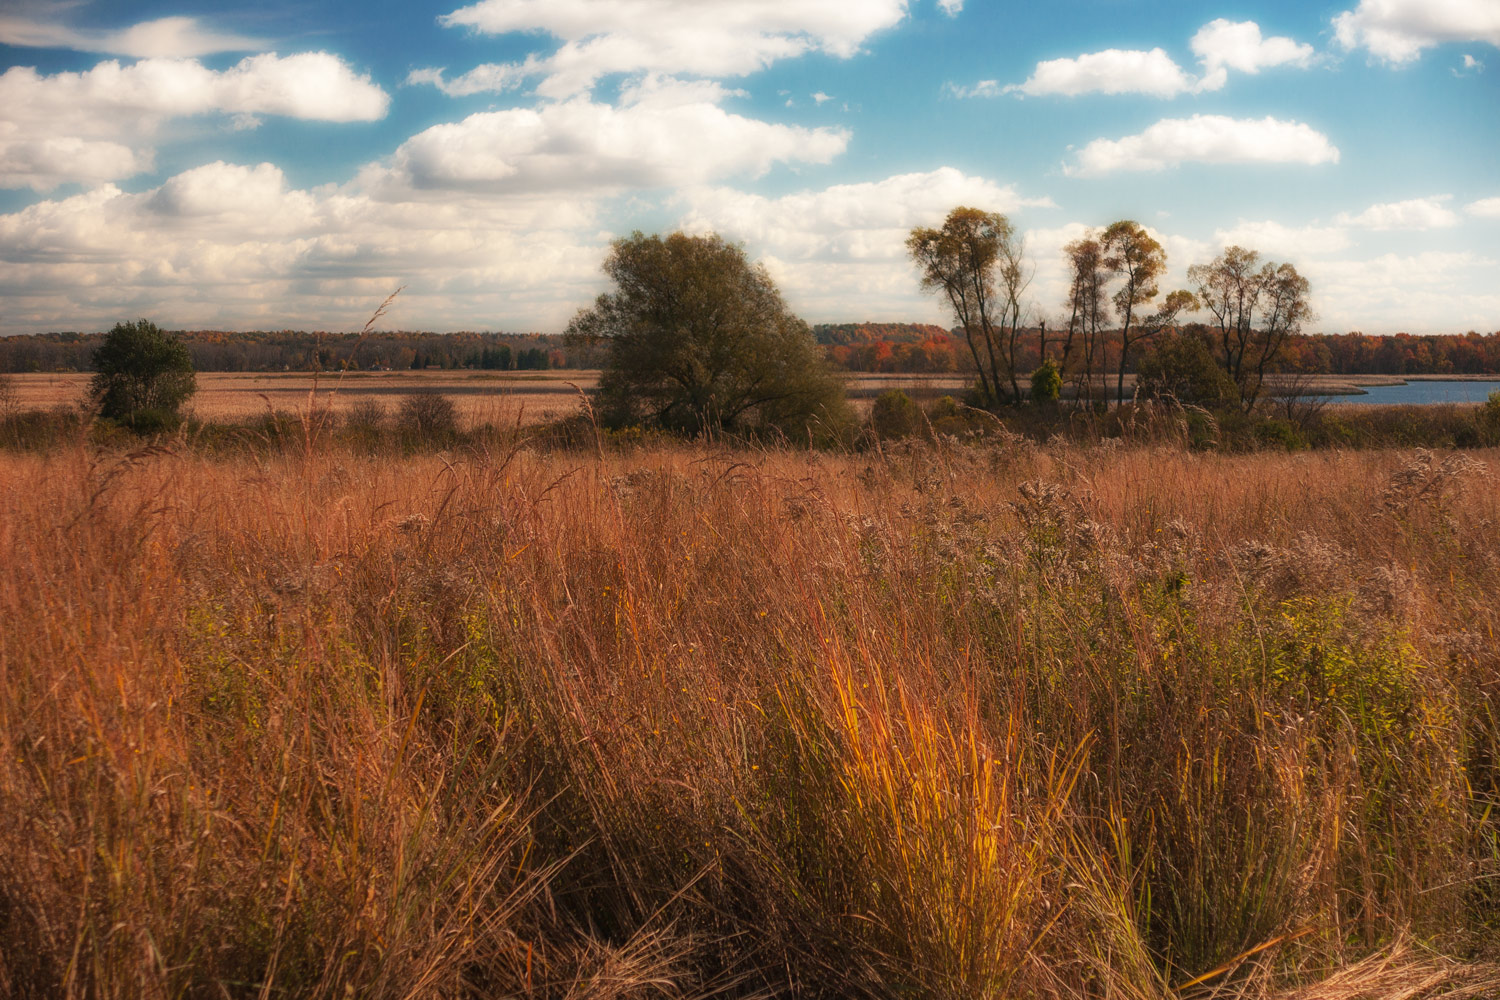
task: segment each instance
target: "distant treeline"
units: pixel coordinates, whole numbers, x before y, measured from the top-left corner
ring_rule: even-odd
[[[383,332],[367,335],[290,331],[256,332],[179,331],[175,334],[189,348],[196,370],[213,372],[265,371],[448,369],[529,370],[596,367],[600,361],[598,349],[565,343],[559,335],[459,332],[442,334],[423,332]],[[73,371],[90,369],[92,353],[103,339],[103,334],[50,333],[0,338],[0,372]]]
[[[1280,366],[1286,370],[1322,374],[1500,374],[1500,332],[1451,335],[1410,335],[1373,336],[1355,332],[1344,334],[1308,334],[1289,337]],[[892,324],[849,324],[814,328],[835,363],[846,370],[865,372],[931,372],[964,371],[972,367],[959,331],[950,332],[931,326]],[[1018,361],[1022,370],[1029,371],[1039,363],[1040,330],[1034,327],[1020,331]],[[1118,357],[1118,332],[1103,334],[1104,370],[1114,370]],[[1180,332],[1197,335],[1211,342],[1215,332],[1201,323],[1185,324]],[[1061,332],[1053,330],[1048,335],[1048,355],[1060,350]],[[1126,370],[1132,370],[1145,353],[1133,354]]]
[[[603,348],[568,342],[558,334],[384,332],[368,335],[287,331],[236,333],[209,331],[178,331],[199,371],[268,371],[442,369],[530,370],[557,368],[597,368],[603,363]],[[1372,336],[1356,333],[1296,335],[1288,343],[1283,367],[1293,370],[1332,374],[1500,374],[1500,332],[1484,334]],[[816,325],[812,330],[835,364],[849,372],[964,372],[968,360],[959,335],[932,324],[852,323]],[[0,372],[88,371],[91,357],[103,334],[50,333],[0,338]],[[1022,333],[1021,362],[1034,365],[1038,359],[1039,330],[1033,328]],[[1200,324],[1187,324],[1182,331],[1209,337],[1212,332]],[[1055,330],[1049,335],[1049,355],[1061,341]],[[1111,341],[1106,344],[1107,364],[1118,354]]]

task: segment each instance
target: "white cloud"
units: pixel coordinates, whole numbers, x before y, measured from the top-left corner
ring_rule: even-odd
[[[689,232],[715,231],[731,239],[744,241],[752,256],[763,259],[795,310],[813,320],[849,318],[853,309],[862,318],[918,317],[940,321],[934,302],[922,296],[904,246],[913,226],[938,225],[953,206],[962,204],[1009,213],[1028,207],[1051,207],[1051,199],[1022,197],[1014,188],[946,167],[928,172],[898,175],[878,181],[839,185],[772,198],[729,188],[698,188],[685,191],[678,199],[685,209],[679,224]]]
[[[50,137],[35,134],[23,135],[15,123],[0,121],[0,187],[29,187],[39,191],[50,190],[63,180],[94,184],[130,176],[151,169],[153,158],[149,150],[138,151],[117,142],[69,137]]]
[[[1481,218],[1494,219],[1500,219],[1500,196],[1478,200],[1467,205],[1465,210],[1470,215]]]
[[[816,105],[821,105],[828,101],[833,100],[832,96],[820,91],[810,95]]]
[[[1373,205],[1357,215],[1340,214],[1337,219],[1340,224],[1375,230],[1426,230],[1452,227],[1460,222],[1458,215],[1443,204],[1451,199],[1451,195],[1442,195],[1398,202]]]
[[[991,98],[1000,96],[1004,91],[996,80],[990,79],[979,81],[971,86],[964,86],[951,82],[947,83],[944,89],[947,94],[960,99],[975,98]]]
[[[1485,66],[1484,62],[1471,54],[1464,54],[1461,58],[1460,67],[1452,69],[1454,77],[1462,77],[1482,73]]]
[[[241,36],[218,33],[200,26],[196,19],[188,17],[167,17],[138,24],[128,28],[108,31],[76,29],[59,24],[12,16],[0,16],[0,43],[24,47],[65,48],[77,51],[113,54],[136,58],[189,58],[224,52],[258,51],[268,47],[262,40]]]
[[[1187,119],[1161,119],[1141,133],[1115,140],[1097,138],[1078,152],[1075,164],[1065,166],[1066,174],[1080,176],[1097,176],[1119,171],[1153,171],[1188,162],[1215,164],[1261,164],[1284,163],[1312,165],[1339,162],[1339,152],[1325,136],[1304,123],[1274,119],[1237,119],[1215,115],[1195,115]]]
[[[955,17],[962,11],[964,4],[964,0],[938,0],[938,7],[942,12],[950,17]]]
[[[1089,93],[1115,94],[1138,93],[1167,98],[1192,89],[1195,83],[1160,47],[1147,51],[1111,49],[1070,58],[1061,58],[1038,63],[1032,75],[1023,84],[1007,86],[1004,90],[1034,96],[1051,95],[1074,96]]]
[[[357,328],[378,300],[400,284],[409,285],[400,305],[436,328],[555,329],[601,285],[598,266],[606,249],[595,202],[585,199],[471,197],[462,193],[418,202],[381,200],[352,187],[290,189],[280,169],[269,163],[247,166],[215,162],[175,176],[156,189],[133,195],[109,184],[70,198],[43,201],[0,218],[0,293],[8,305],[0,322],[8,332],[65,328],[103,328],[127,315],[148,315],[171,326],[224,328]]]
[[[1340,252],[1349,248],[1351,241],[1346,229],[1335,226],[1289,226],[1273,221],[1241,221],[1232,227],[1215,231],[1215,241],[1224,246],[1236,245],[1259,251],[1267,257],[1297,260],[1306,255],[1322,255]]]
[[[1310,261],[1297,267],[1311,282],[1321,329],[1332,332],[1362,329],[1367,333],[1385,334],[1403,331],[1419,333],[1495,329],[1495,317],[1500,314],[1500,293],[1492,280],[1500,262],[1471,253],[1434,251],[1405,256],[1390,253],[1366,260]]]
[[[1374,55],[1389,62],[1399,64],[1417,59],[1423,50],[1448,42],[1483,42],[1500,47],[1500,5],[1491,0],[1361,0],[1356,8],[1337,15],[1333,20],[1336,41],[1345,49],[1365,48]]]
[[[699,184],[735,175],[761,175],[778,163],[827,163],[844,151],[850,134],[840,129],[794,127],[747,118],[725,111],[718,102],[738,94],[710,81],[690,82],[652,77],[623,91],[619,105],[597,104],[584,97],[538,107],[473,114],[460,122],[436,125],[408,139],[396,151],[389,166],[366,171],[366,183],[399,188],[486,191],[502,193],[581,190],[593,192]]]
[[[1310,66],[1315,52],[1311,46],[1283,36],[1264,38],[1256,22],[1232,22],[1221,18],[1204,25],[1193,37],[1190,44],[1204,71],[1199,78],[1183,70],[1161,47],[1147,51],[1114,49],[1038,63],[1032,75],[1022,84],[1006,86],[1004,92],[1033,96],[1136,93],[1168,99],[1182,94],[1218,90],[1227,83],[1229,69],[1254,74],[1265,68],[1285,65]],[[995,96],[995,89],[949,87],[956,96]]]
[[[1197,88],[1203,90],[1218,90],[1226,83],[1229,69],[1254,75],[1264,68],[1289,65],[1305,68],[1311,64],[1314,54],[1313,46],[1285,37],[1264,38],[1256,22],[1234,22],[1219,18],[1202,27],[1191,40],[1191,47],[1204,69],[1204,75]]]
[[[545,76],[537,89],[541,97],[565,98],[589,91],[601,77],[614,73],[667,73],[717,78],[748,75],[779,60],[817,51],[845,59],[853,55],[871,34],[899,23],[907,15],[907,0],[756,0],[746,3],[706,3],[701,0],[483,0],[439,18],[442,25],[467,28],[483,34],[542,32],[563,42],[555,53],[524,68]]]
[[[43,75],[29,67],[13,67],[0,76],[0,187],[27,186],[44,191],[68,181],[96,182],[127,177],[150,167],[153,150],[141,143],[170,118],[210,114],[246,116],[275,115],[340,122],[377,120],[385,115],[389,97],[366,76],[359,76],[336,56],[319,52],[280,57],[273,53],[250,56],[225,71],[212,71],[195,60],[145,59],[129,65],[107,60],[84,72]],[[77,151],[76,161],[66,154],[69,149]]]
[[[480,93],[500,93],[519,88],[526,80],[530,72],[527,64],[482,64],[452,79],[445,79],[443,68],[421,68],[410,71],[406,80],[409,85],[431,84],[450,97],[462,97]]]

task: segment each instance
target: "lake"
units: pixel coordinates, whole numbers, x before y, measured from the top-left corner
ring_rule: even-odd
[[[1452,380],[1423,380],[1394,385],[1366,386],[1364,395],[1344,395],[1327,397],[1328,402],[1336,404],[1344,403],[1370,405],[1406,404],[1478,403],[1486,401],[1491,393],[1500,390],[1500,381]]]

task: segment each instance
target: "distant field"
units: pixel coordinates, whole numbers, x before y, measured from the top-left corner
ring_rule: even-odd
[[[290,411],[306,407],[313,392],[320,403],[341,412],[360,401],[375,399],[393,410],[408,393],[435,392],[451,397],[459,408],[461,420],[469,424],[545,421],[571,412],[578,408],[580,392],[594,389],[600,372],[592,370],[556,370],[545,372],[434,371],[361,372],[314,376],[309,373],[200,373],[197,392],[190,404],[190,411],[201,420],[249,420],[273,410]],[[84,400],[90,375],[86,373],[14,374],[18,405],[26,409],[74,405]],[[920,399],[963,391],[970,379],[962,375],[856,374],[849,376],[850,395],[857,401],[866,400],[889,388],[902,388]]]
[[[458,406],[461,421],[467,426],[483,424],[537,423],[576,411],[581,393],[597,387],[598,370],[558,370],[534,372],[450,371],[351,372],[344,375],[295,372],[259,373],[200,373],[198,379],[199,390],[190,403],[190,412],[201,420],[246,421],[273,411],[293,411],[306,407],[313,392],[320,403],[341,412],[360,401],[377,400],[393,411],[405,394],[438,392],[451,397]],[[967,374],[850,373],[846,379],[856,410],[865,411],[879,392],[898,387],[919,400],[960,393],[973,381]],[[84,373],[13,374],[19,406],[26,409],[71,406],[83,401],[91,375]],[[1328,395],[1358,394],[1359,388],[1431,380],[1471,380],[1483,376],[1446,376],[1326,375],[1314,377],[1304,389]],[[1126,393],[1133,391],[1135,375],[1126,375]]]

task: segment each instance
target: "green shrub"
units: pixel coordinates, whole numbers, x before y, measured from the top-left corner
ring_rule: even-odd
[[[1290,451],[1306,449],[1307,441],[1299,429],[1289,421],[1278,418],[1269,418],[1256,423],[1254,430],[1256,439],[1263,445],[1283,448]]]
[[[1238,400],[1238,389],[1232,378],[1218,363],[1201,340],[1194,336],[1177,335],[1163,338],[1143,358],[1138,369],[1138,395],[1145,399],[1171,397],[1182,403],[1214,409],[1226,406]]]
[[[1061,373],[1056,364],[1050,359],[1045,359],[1031,375],[1030,396],[1033,405],[1055,406],[1060,397],[1062,382]]]
[[[1489,394],[1486,402],[1480,407],[1476,416],[1479,443],[1486,446],[1500,445],[1500,389]]]
[[[871,428],[877,436],[884,439],[905,437],[917,431],[921,427],[922,416],[917,406],[903,390],[892,389],[881,393],[874,402],[870,419]]]

